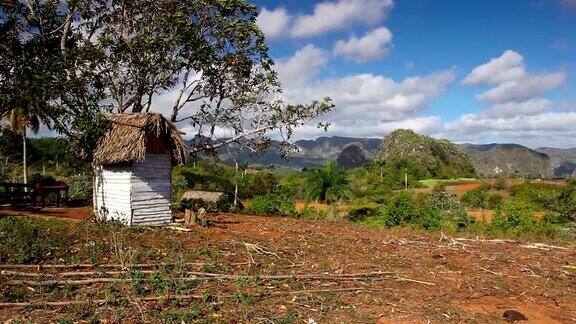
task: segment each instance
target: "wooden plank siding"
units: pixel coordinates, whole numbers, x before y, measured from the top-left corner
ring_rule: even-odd
[[[94,211],[98,218],[104,220],[118,219],[127,225],[160,225],[172,222],[171,205],[171,172],[172,168],[170,155],[164,154],[146,154],[145,162],[138,162],[128,166],[100,166],[95,169],[96,179],[94,198]]]
[[[131,191],[132,211],[133,209],[132,225],[159,225],[171,222],[172,216],[170,207],[171,187],[171,157],[166,154],[146,154],[146,159],[144,162],[134,163],[132,168]]]
[[[96,168],[96,182],[94,196],[94,211],[99,220],[118,220],[130,226],[132,216],[131,197],[130,193],[131,187],[132,172],[130,167],[124,166],[108,166],[102,167],[100,166]]]

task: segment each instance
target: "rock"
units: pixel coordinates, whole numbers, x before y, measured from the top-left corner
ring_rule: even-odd
[[[503,313],[503,317],[509,322],[525,321],[529,319],[523,314],[515,310],[507,310]]]

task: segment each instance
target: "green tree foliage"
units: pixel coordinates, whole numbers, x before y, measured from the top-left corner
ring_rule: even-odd
[[[334,163],[330,163],[321,169],[311,169],[305,172],[305,178],[303,184],[308,199],[331,203],[335,202],[344,197],[349,182],[346,171],[338,168]]]
[[[165,105],[163,94],[176,93],[169,105],[172,111],[171,120],[188,122],[192,131],[211,140],[195,142],[192,152],[211,152],[221,146],[247,138],[255,145],[267,142],[266,133],[272,130],[281,130],[287,144],[294,129],[333,109],[328,98],[303,105],[291,105],[279,99],[280,87],[264,38],[256,23],[257,8],[243,0],[119,0],[78,0],[50,1],[3,1],[0,5],[0,116],[15,110],[27,120],[36,120],[69,136],[86,151],[83,156],[89,158],[94,145],[105,129],[101,112],[146,112]],[[232,133],[228,140],[214,141],[215,129],[230,129]]]

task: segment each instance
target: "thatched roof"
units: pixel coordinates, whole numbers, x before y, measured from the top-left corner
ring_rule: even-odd
[[[173,164],[178,165],[184,165],[187,161],[188,149],[176,127],[160,114],[154,113],[129,113],[125,114],[112,115],[108,118],[111,123],[111,129],[103,136],[98,145],[94,155],[94,163],[98,165],[113,164],[135,162],[144,162],[146,154],[149,150],[150,143],[146,143],[151,139],[164,139],[167,145],[166,149],[171,155]]]
[[[215,192],[195,190],[188,190],[181,196],[181,201],[192,200],[197,200],[212,203],[217,203],[228,199],[228,195],[224,193],[220,192]]]

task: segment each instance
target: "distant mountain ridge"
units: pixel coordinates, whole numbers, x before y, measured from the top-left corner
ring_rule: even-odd
[[[471,161],[479,175],[492,176],[502,173],[534,177],[555,178],[564,178],[576,174],[576,148],[565,149],[545,147],[533,149],[517,144],[502,144],[495,143],[482,145],[474,144],[458,144],[469,156]],[[241,163],[247,163],[251,165],[265,167],[273,165],[280,169],[297,170],[322,166],[328,162],[337,160],[347,146],[353,143],[359,144],[362,148],[362,153],[349,151],[344,158],[361,159],[361,154],[367,159],[374,159],[379,150],[383,140],[378,138],[364,138],[337,136],[326,136],[311,140],[301,140],[294,142],[296,149],[288,158],[282,158],[278,148],[279,142],[273,141],[271,147],[266,151],[260,154],[254,155],[247,151],[241,152],[238,158]],[[226,162],[232,161],[224,148],[219,151],[220,159]],[[348,166],[349,162],[342,162]]]
[[[501,174],[526,176],[538,178],[550,178],[553,172],[549,156],[545,153],[541,153],[527,147],[517,144],[487,144],[483,145],[469,144],[462,144],[461,146],[470,157],[476,170],[480,175],[488,177]]]

